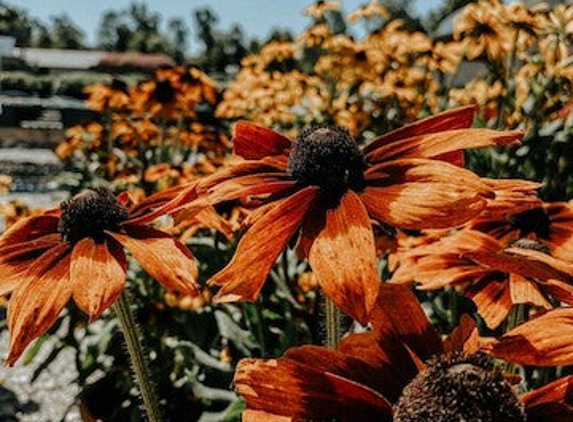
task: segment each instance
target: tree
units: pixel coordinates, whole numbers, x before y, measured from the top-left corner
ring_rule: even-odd
[[[79,28],[66,14],[63,14],[58,16],[52,17],[52,48],[73,49],[82,49],[86,48],[84,41],[85,35]]]

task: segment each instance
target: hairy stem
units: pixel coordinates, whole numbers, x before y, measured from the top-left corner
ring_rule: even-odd
[[[150,374],[146,353],[141,342],[141,334],[130,306],[129,299],[127,291],[124,291],[112,306],[117,316],[124,336],[133,370],[134,380],[140,391],[144,408],[147,414],[147,419],[151,422],[161,422],[161,415],[158,398]]]
[[[332,349],[337,349],[339,345],[341,337],[341,315],[340,311],[336,306],[329,297],[325,297],[325,309],[326,331],[326,346]]]

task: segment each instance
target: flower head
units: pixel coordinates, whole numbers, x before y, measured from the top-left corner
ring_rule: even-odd
[[[358,418],[364,422],[398,421],[403,422],[434,421],[439,422],[463,420],[497,422],[507,421],[556,422],[572,417],[573,377],[563,377],[541,388],[518,397],[491,360],[479,351],[481,347],[475,324],[468,316],[462,318],[460,327],[452,332],[448,341],[443,341],[431,325],[415,297],[404,286],[384,286],[380,291],[380,295],[372,317],[372,332],[352,334],[343,339],[338,350],[315,346],[305,346],[289,349],[280,359],[244,359],[239,363],[235,377],[236,390],[246,401],[247,407],[242,421],[327,421],[352,422]],[[501,357],[496,348],[503,349],[505,359],[511,363],[523,354],[505,344],[510,339],[492,340],[487,343],[489,353]],[[544,352],[562,343],[555,337],[555,341],[539,341],[534,344]],[[535,335],[532,327],[522,330],[521,334]],[[566,357],[566,353],[560,350],[553,353]],[[571,356],[559,362],[573,362]]]
[[[291,238],[298,238],[298,248],[308,259],[322,289],[341,309],[362,323],[366,323],[377,294],[379,281],[371,219],[393,227],[411,229],[455,227],[476,216],[485,205],[492,191],[478,176],[458,166],[463,162],[463,149],[507,144],[521,139],[521,132],[500,132],[483,129],[469,129],[473,119],[473,107],[466,107],[441,114],[412,124],[384,135],[364,147],[359,146],[348,132],[335,126],[313,127],[302,132],[295,141],[271,130],[241,121],[234,128],[234,151],[242,160],[200,182],[197,188],[199,194],[214,204],[234,200],[240,200],[256,209],[245,222],[249,228],[241,240],[230,264],[211,279],[210,284],[222,286],[215,299],[219,301],[255,300],[272,266]]]
[[[10,350],[7,363],[11,365],[16,361],[30,342],[44,333],[50,328],[71,298],[91,319],[95,319],[116,300],[123,290],[126,274],[125,247],[150,275],[169,289],[191,294],[198,289],[196,282],[197,268],[187,248],[168,234],[145,225],[169,209],[161,206],[155,211],[130,206],[127,195],[114,196],[108,189],[95,188],[85,190],[62,204],[59,208],[20,221],[8,230],[0,240],[0,294],[12,292],[9,307],[8,324],[11,335]]]

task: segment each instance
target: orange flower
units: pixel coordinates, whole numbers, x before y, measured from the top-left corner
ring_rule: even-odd
[[[235,378],[236,389],[246,400],[247,408],[242,417],[243,422],[258,422],[263,421],[284,422],[325,421],[354,422],[358,419],[362,422],[411,422],[457,420],[523,422],[556,422],[573,419],[573,376],[561,378],[539,389],[517,397],[498,369],[484,354],[478,353],[480,341],[474,324],[470,317],[462,318],[462,325],[452,333],[448,341],[443,342],[434,330],[416,299],[409,291],[401,286],[393,286],[380,290],[380,297],[372,316],[373,331],[365,333],[352,334],[343,339],[338,350],[315,346],[305,346],[288,350],[283,357],[271,360],[245,359],[239,362]],[[520,353],[511,351],[504,356],[510,363],[519,358]],[[496,348],[495,340],[488,346]]]
[[[126,259],[123,248],[127,249],[150,275],[169,289],[191,294],[197,291],[197,269],[192,256],[184,245],[169,235],[145,225],[163,213],[166,209],[143,213],[133,208],[129,209],[127,196],[122,194],[116,199],[107,189],[96,188],[85,191],[62,203],[59,210],[55,209],[18,222],[0,238],[0,295],[12,292],[9,308],[8,324],[11,335],[10,349],[7,364],[12,365],[19,357],[30,342],[44,333],[51,327],[72,296],[79,308],[88,314],[91,320],[95,319],[116,300],[123,290],[126,274]]]
[[[392,277],[392,281],[398,283],[409,283],[415,281],[421,284],[422,289],[438,289],[448,285],[468,285],[464,292],[476,305],[479,313],[490,328],[495,328],[504,320],[513,305],[527,303],[549,310],[552,306],[550,299],[555,299],[569,304],[573,304],[573,265],[548,255],[545,246],[533,240],[527,239],[519,239],[507,248],[493,237],[474,230],[463,230],[435,242],[417,247],[406,253],[403,261]]]
[[[295,143],[277,132],[245,122],[235,125],[234,150],[243,160],[199,183],[198,192],[213,203],[242,199],[247,205],[259,206],[246,221],[250,228],[241,240],[230,264],[210,280],[211,285],[222,286],[215,299],[220,302],[256,299],[275,260],[295,233],[299,233],[299,248],[308,259],[322,289],[340,308],[364,324],[376,298],[379,283],[374,239],[370,219],[395,227],[411,229],[455,227],[476,216],[486,204],[485,198],[491,194],[490,188],[471,172],[457,166],[462,160],[463,149],[507,144],[521,139],[521,132],[500,132],[484,129],[468,129],[473,119],[473,107],[466,107],[441,114],[395,130],[360,148],[347,131],[336,127],[315,127],[302,132]]]

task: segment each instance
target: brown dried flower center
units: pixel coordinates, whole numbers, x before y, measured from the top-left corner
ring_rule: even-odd
[[[543,208],[539,207],[539,208],[530,209],[517,214],[511,217],[510,221],[516,228],[520,230],[521,236],[525,236],[529,234],[534,233],[538,238],[548,239],[550,235],[550,230],[551,222],[546,212]]]
[[[481,354],[469,355],[455,353],[448,355],[443,355],[429,362],[427,368],[418,374],[404,390],[395,408],[394,422],[526,422],[522,406],[509,385],[505,381],[501,373],[486,356]]]
[[[63,240],[74,244],[88,236],[98,242],[102,242],[104,238],[104,231],[107,230],[117,231],[120,224],[128,218],[128,211],[125,206],[119,203],[113,194],[108,189],[102,188],[95,188],[82,191],[69,200],[63,202],[60,206],[61,213],[59,225],[59,230]]]
[[[314,185],[319,186],[321,194],[328,205],[335,207],[348,189],[359,191],[365,188],[364,173],[366,166],[364,155],[356,142],[347,130],[332,126],[312,127],[303,131],[297,139],[291,152],[289,160],[289,172],[301,185],[306,186]]]

